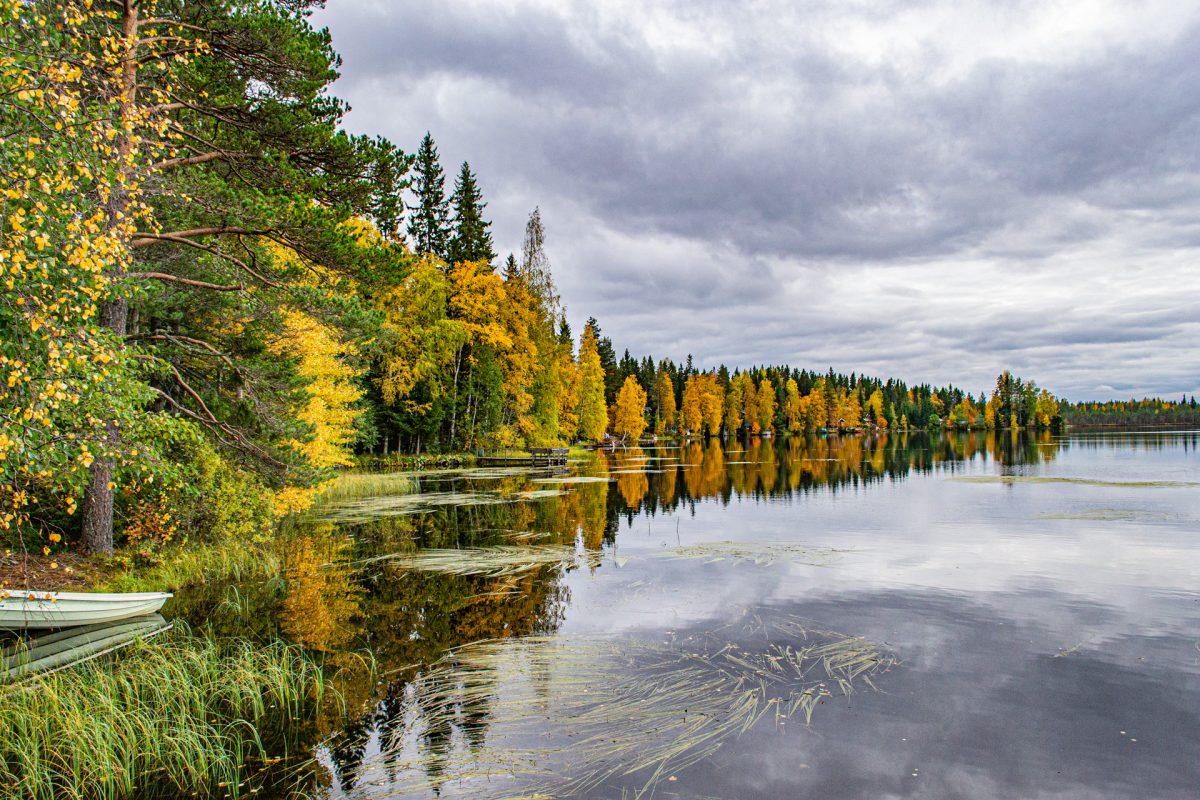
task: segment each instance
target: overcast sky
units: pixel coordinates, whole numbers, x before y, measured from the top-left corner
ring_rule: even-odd
[[[450,181],[466,159],[479,177],[500,252],[519,251],[525,218],[540,205],[552,269],[576,331],[593,315],[619,351],[681,359],[691,352],[700,366],[780,363],[984,389],[1004,367],[1074,400],[1200,392],[1200,4],[1177,2],[831,0],[827,1],[577,0],[514,2],[330,0],[314,22],[328,27],[345,62],[335,92],[353,105],[346,125],[355,132],[384,135],[411,153],[427,129],[436,140]]]

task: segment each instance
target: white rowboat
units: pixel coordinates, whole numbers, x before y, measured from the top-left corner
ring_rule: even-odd
[[[5,589],[0,592],[0,630],[18,630],[60,628],[116,622],[157,612],[173,594],[169,593],[84,593]]]

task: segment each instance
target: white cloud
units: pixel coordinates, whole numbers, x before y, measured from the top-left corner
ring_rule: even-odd
[[[336,90],[354,105],[349,126],[413,147],[427,128],[438,142],[448,173],[465,158],[479,174],[502,252],[518,249],[524,218],[536,203],[548,225],[551,261],[574,323],[594,314],[619,349],[680,359],[690,351],[701,364],[789,363],[984,388],[1000,368],[1012,368],[1071,398],[1200,391],[1200,349],[1193,346],[1200,320],[1200,158],[1194,146],[1200,127],[1200,12],[1178,3],[1032,2],[590,3],[375,3],[340,0],[316,17],[330,28],[346,66]]]

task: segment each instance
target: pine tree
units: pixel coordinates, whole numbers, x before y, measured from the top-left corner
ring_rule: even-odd
[[[489,228],[492,224],[483,218],[484,203],[475,177],[471,171],[468,163],[464,161],[451,198],[454,214],[454,229],[447,247],[448,261],[453,264],[469,261],[484,261],[490,264],[496,257]]]
[[[408,222],[408,233],[411,238],[414,251],[419,254],[430,254],[446,260],[450,233],[449,216],[449,205],[445,197],[444,174],[438,160],[438,152],[431,135],[428,131],[421,143],[414,165],[415,179],[412,187],[417,199]]]
[[[603,336],[598,322],[594,317],[590,317],[585,324],[592,329],[597,342],[597,348],[604,376],[605,396],[606,405],[610,406],[615,403],[616,395],[623,381],[624,376],[619,372],[615,351],[611,341],[608,337]]]

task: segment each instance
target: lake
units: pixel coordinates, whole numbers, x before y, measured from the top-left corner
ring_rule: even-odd
[[[169,612],[242,636],[288,638],[320,654],[353,712],[348,726],[332,708],[308,733],[313,752],[279,782],[327,797],[840,798],[1188,798],[1200,796],[1200,432],[1025,436],[1003,432],[707,442],[600,453],[572,462],[564,475],[504,469],[451,470],[380,480],[378,491],[321,505],[285,539],[287,582],[205,587],[181,596]]]

